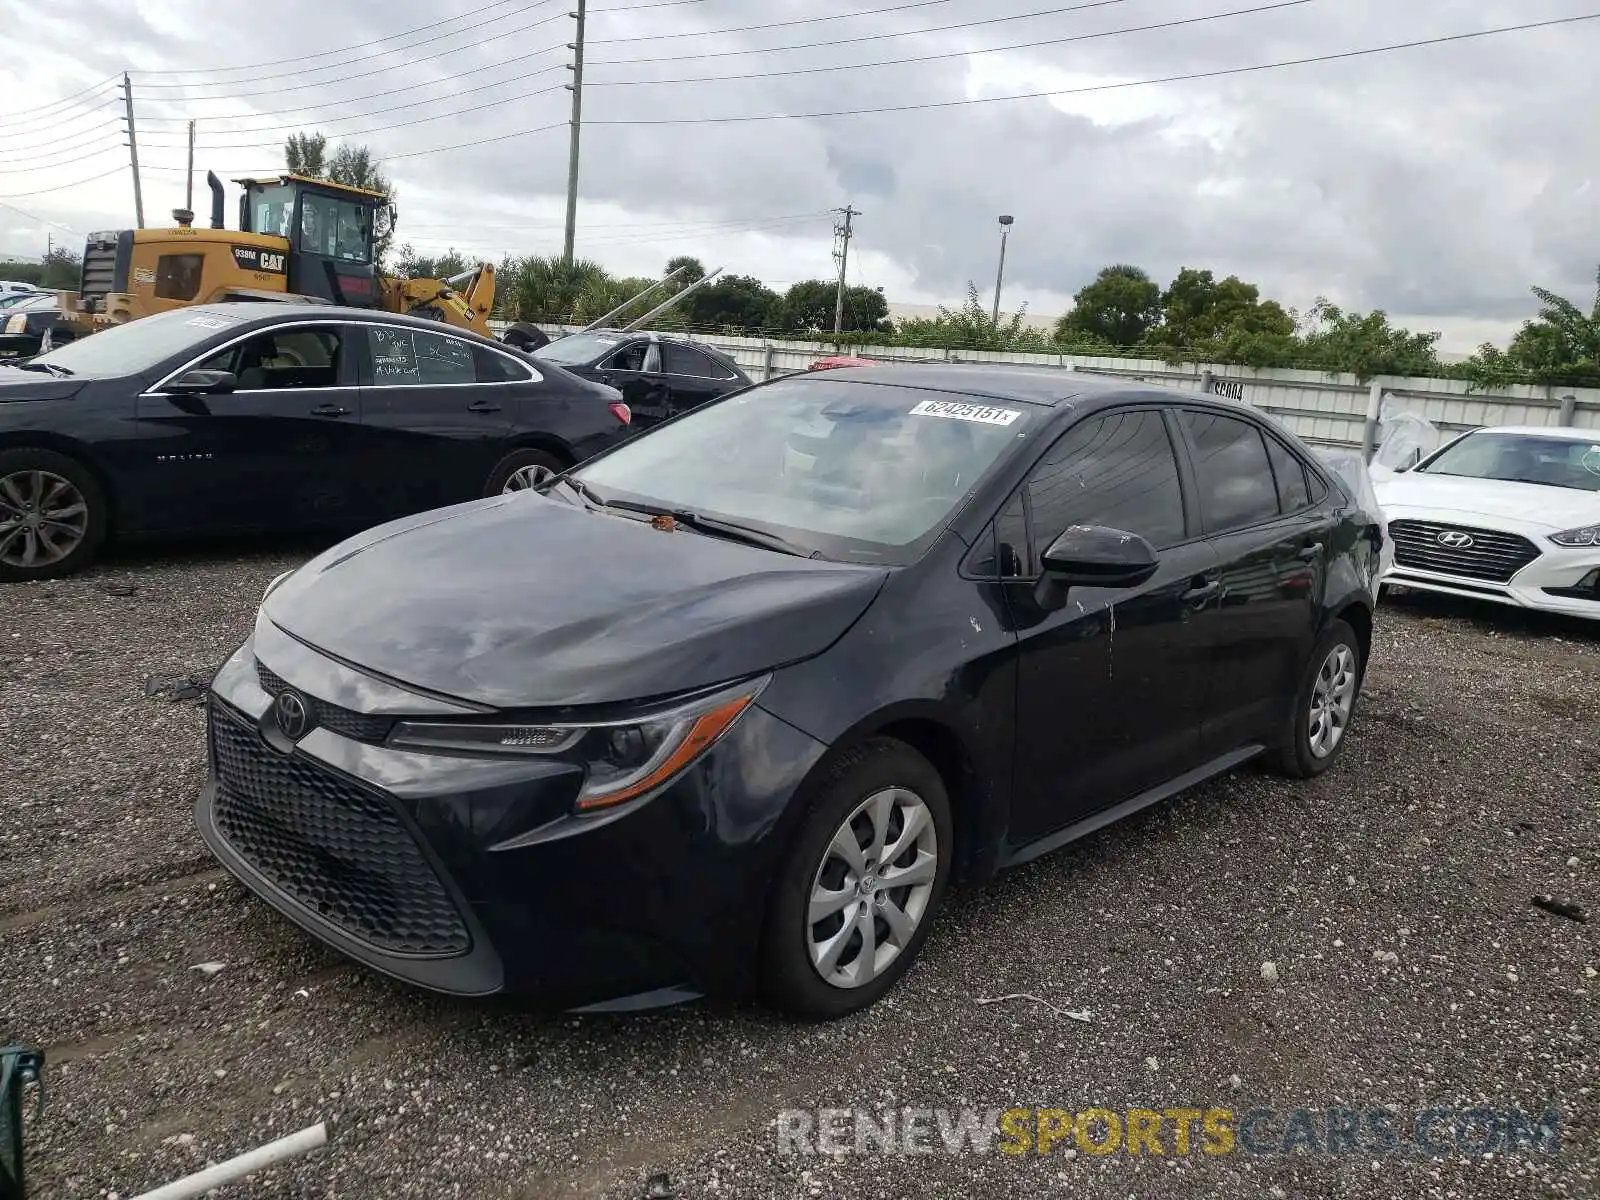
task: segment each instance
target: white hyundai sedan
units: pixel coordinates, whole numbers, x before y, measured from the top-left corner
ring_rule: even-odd
[[[1568,615],[1600,619],[1600,430],[1554,427],[1489,427],[1471,431],[1433,452],[1416,465],[1378,481],[1374,486],[1394,544],[1394,560],[1382,583],[1493,601]]]

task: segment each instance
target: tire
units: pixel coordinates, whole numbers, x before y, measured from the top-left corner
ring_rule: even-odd
[[[944,896],[952,860],[953,833],[948,794],[937,771],[908,745],[889,739],[873,739],[842,754],[819,783],[797,839],[774,886],[762,943],[761,985],[768,1003],[799,1018],[829,1020],[866,1009],[892,989],[916,958]],[[883,864],[867,858],[866,884],[873,899],[864,903],[843,857],[833,852],[837,834],[854,833],[857,849],[870,848],[874,826],[869,811],[881,803],[887,812],[886,841],[905,835],[908,816],[922,820],[921,829],[899,857],[898,869],[920,868],[910,887],[876,888]],[[815,925],[807,920],[813,891],[824,887],[852,897]],[[877,967],[861,980],[864,925],[854,918],[870,906]],[[906,931],[896,938],[885,914],[892,911]],[[814,961],[814,949],[837,948],[837,954]],[[823,978],[827,966],[840,982]],[[894,947],[895,953],[882,962],[883,951]]]
[[[1353,720],[1364,675],[1361,646],[1353,630],[1345,621],[1336,619],[1330,623],[1309,660],[1272,763],[1279,772],[1292,778],[1307,779],[1323,773],[1337,760],[1348,740],[1348,730]],[[1335,688],[1335,695],[1347,693],[1342,715],[1333,726],[1337,731],[1324,754],[1317,750],[1315,733],[1323,724],[1313,720],[1319,707],[1333,717],[1338,716],[1338,705],[1317,705],[1319,693],[1325,692],[1328,682],[1324,677],[1325,667],[1339,683]]]
[[[78,571],[93,560],[107,535],[109,511],[105,494],[92,473],[78,461],[55,451],[30,447],[0,451],[0,582],[23,582],[60,577]],[[35,563],[28,564],[30,543]]]
[[[549,336],[535,326],[524,322],[518,322],[506,330],[500,339],[503,343],[516,349],[526,352],[543,347],[551,342]]]
[[[524,448],[510,452],[495,466],[486,484],[484,493],[486,497],[522,489],[528,485],[512,486],[519,478],[519,474],[533,467],[541,466],[557,473],[567,470],[570,464],[551,452],[534,448]]]

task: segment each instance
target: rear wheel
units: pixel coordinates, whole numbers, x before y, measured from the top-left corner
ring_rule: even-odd
[[[875,739],[844,754],[828,773],[777,883],[763,942],[762,984],[770,1002],[800,1017],[830,1019],[868,1008],[896,985],[920,951],[947,884],[954,843],[948,798],[940,774],[908,745],[888,739]]]
[[[532,448],[525,448],[510,452],[492,471],[485,489],[485,496],[514,492],[530,488],[541,480],[540,468],[557,473],[566,470],[569,464],[548,451]]]
[[[56,452],[36,447],[0,451],[0,581],[15,582],[52,578],[72,573],[91,561],[105,537],[108,513],[104,495],[92,473],[75,460]]]
[[[1337,619],[1329,625],[1311,657],[1277,752],[1275,765],[1283,773],[1295,778],[1310,778],[1328,769],[1343,750],[1358,698],[1363,672],[1361,645],[1349,623]]]

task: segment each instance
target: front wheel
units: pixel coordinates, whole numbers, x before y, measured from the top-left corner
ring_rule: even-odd
[[[93,474],[75,460],[54,451],[37,448],[22,448],[0,451],[0,581],[24,582],[68,575],[90,563],[104,538],[107,526],[107,502]]]
[[[947,884],[954,846],[949,801],[940,774],[910,747],[890,739],[875,739],[842,755],[825,778],[776,885],[763,942],[762,984],[769,1001],[795,1016],[830,1020],[867,1008],[893,988],[920,951]]]
[[[1332,621],[1310,659],[1275,757],[1279,771],[1293,778],[1309,778],[1328,770],[1344,747],[1360,690],[1363,672],[1361,645],[1352,628],[1343,620]]]

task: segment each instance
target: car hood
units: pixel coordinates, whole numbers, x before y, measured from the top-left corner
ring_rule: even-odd
[[[531,492],[440,509],[375,528],[320,555],[271,591],[262,613],[283,630],[338,659],[415,688],[496,708],[538,708],[644,700],[742,677],[815,655],[830,646],[867,609],[888,574],[888,569],[813,561],[683,530],[662,532],[641,521],[584,510]]]
[[[1427,511],[1469,517],[1510,520],[1556,531],[1600,521],[1600,494],[1547,485],[1408,472],[1384,479],[1374,487],[1380,504],[1391,519],[1401,510],[1408,510],[1405,515]]]
[[[26,371],[0,364],[0,402],[13,401],[37,401],[69,398],[82,389],[86,381],[81,379],[47,375],[39,372]]]

